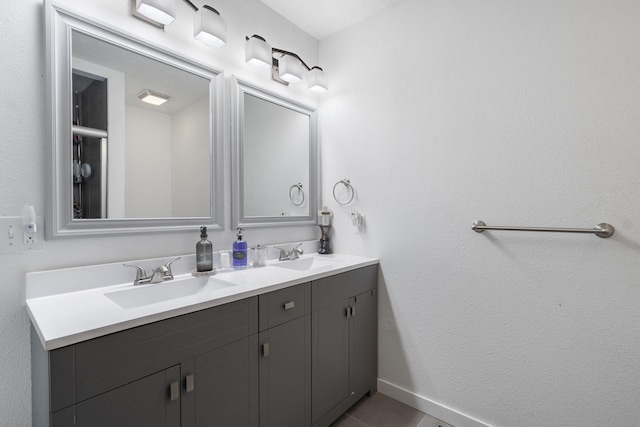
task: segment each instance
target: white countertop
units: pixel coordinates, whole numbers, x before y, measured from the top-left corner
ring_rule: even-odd
[[[250,297],[378,263],[378,259],[344,254],[306,255],[301,257],[300,261],[316,258],[320,261],[307,271],[278,267],[274,261],[265,267],[219,272],[214,276],[196,278],[184,272],[186,267],[195,264],[191,256],[183,257],[181,268],[174,269],[174,280],[156,284],[133,286],[129,276],[135,277],[135,271],[123,268],[121,263],[28,273],[26,283],[26,306],[31,320],[45,350],[51,350],[119,331]],[[190,294],[184,296],[155,298],[158,294],[169,295],[174,291],[181,293],[186,289],[191,289]]]

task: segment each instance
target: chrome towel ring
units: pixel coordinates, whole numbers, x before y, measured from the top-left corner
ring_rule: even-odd
[[[333,190],[333,196],[336,201],[339,205],[346,205],[352,202],[354,198],[355,194],[354,188],[351,184],[349,179],[344,179],[339,181],[334,185]],[[343,202],[339,201],[337,196],[336,195],[336,188],[337,188],[339,184],[343,184],[350,192],[351,194],[349,199],[345,202]]]
[[[296,184],[292,185],[289,190],[289,196],[291,203],[295,206],[302,206],[305,200],[305,194],[303,190],[303,186],[300,182]],[[298,203],[297,204],[294,200],[294,194],[291,192],[295,189],[293,188],[297,188],[299,193],[302,195],[302,200]]]

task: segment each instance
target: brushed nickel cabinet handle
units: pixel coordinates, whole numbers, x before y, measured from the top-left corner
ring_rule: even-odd
[[[194,391],[195,387],[195,381],[194,374],[190,374],[185,377],[185,389],[186,393],[189,393]]]
[[[169,389],[170,395],[170,399],[172,402],[178,400],[180,397],[180,393],[179,382],[175,382],[171,383]]]
[[[285,303],[283,306],[284,310],[289,310],[294,308],[295,306],[295,302],[293,301],[292,301]]]

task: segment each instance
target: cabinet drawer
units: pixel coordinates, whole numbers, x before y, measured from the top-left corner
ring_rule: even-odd
[[[259,296],[259,330],[262,331],[292,320],[304,315],[310,311],[310,283],[305,283],[265,294]]]
[[[173,365],[196,354],[215,349],[248,336],[257,331],[257,320],[254,314],[257,310],[257,298],[254,297],[134,328],[77,344],[75,350],[76,403]]]

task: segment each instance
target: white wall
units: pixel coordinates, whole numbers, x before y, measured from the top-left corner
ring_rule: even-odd
[[[173,130],[171,150],[171,193],[172,217],[205,217],[210,215],[211,205],[209,195],[211,191],[210,159],[208,154],[210,153],[209,106],[208,97],[204,97],[202,100],[180,111],[173,114]]]
[[[127,218],[148,218],[159,217],[164,218],[172,216],[172,158],[173,122],[171,115],[129,105],[126,108],[126,125],[125,184],[123,189],[111,188],[109,192],[125,191],[125,214]]]
[[[320,42],[320,63],[330,74],[330,92],[321,105],[323,199],[336,214],[333,242],[338,251],[380,256],[383,279],[380,302],[380,384],[390,392],[436,412],[458,426],[480,426],[470,416],[495,426],[636,426],[640,417],[640,232],[640,142],[640,25],[640,3],[635,0],[504,1],[404,0],[374,19]],[[590,227],[602,221],[616,226],[616,235],[606,240],[594,236],[503,232],[474,233],[470,227],[475,219],[498,225]],[[333,183],[349,177],[358,195],[353,205],[341,209],[331,198]],[[346,214],[353,207],[367,215],[367,234],[355,235]]]
[[[44,213],[46,172],[44,149],[49,137],[44,128],[45,83],[43,6],[41,0],[25,0],[17,2],[0,2],[0,161],[0,216],[20,216],[23,204],[33,204],[39,216]],[[193,232],[87,238],[76,238],[48,241],[44,252],[0,256],[0,388],[0,426],[27,426],[31,424],[29,319],[22,303],[25,272],[73,266],[193,253],[200,232],[194,227]],[[256,33],[262,35],[275,46],[298,53],[311,63],[317,63],[318,43],[256,0],[216,0],[215,6],[227,20],[228,44],[220,50],[212,49],[193,39],[191,10],[184,2],[178,2],[176,22],[164,32],[129,16],[129,1],[97,0],[62,0],[61,3],[124,29],[143,38],[181,53],[206,64],[286,96],[295,97],[306,103],[314,103],[303,86],[287,88],[271,81],[269,73],[261,73],[247,66],[244,61],[244,36]],[[262,230],[248,229],[245,234],[248,244],[308,240],[319,237],[319,230],[312,226]],[[216,249],[230,248],[236,236],[230,229],[229,113],[227,109],[224,134],[225,224],[228,231],[208,233]]]

